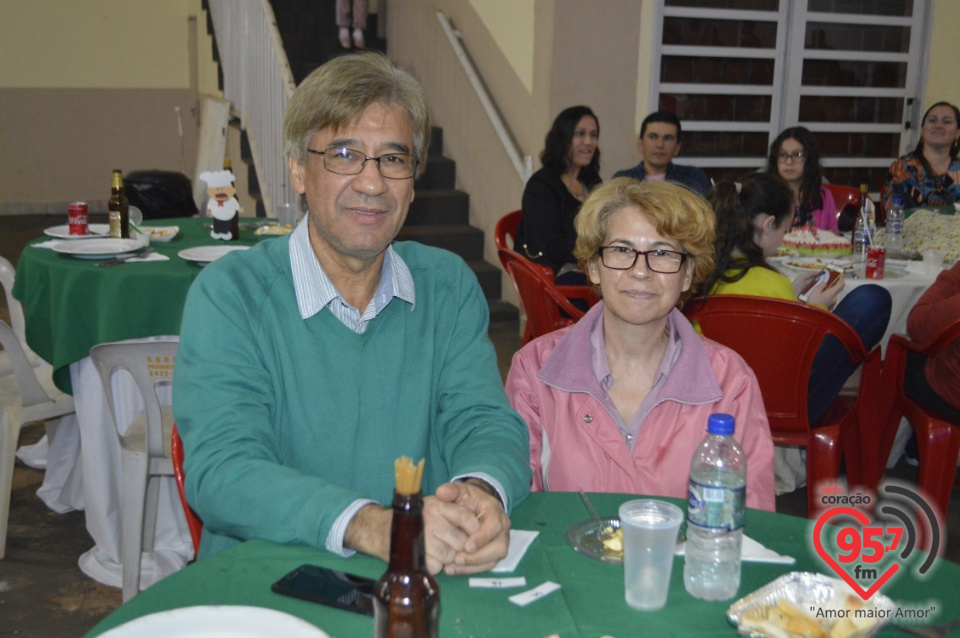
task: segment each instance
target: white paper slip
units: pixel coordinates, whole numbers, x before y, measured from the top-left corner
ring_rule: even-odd
[[[745,562],[771,563],[780,564],[793,564],[797,561],[793,557],[782,555],[764,546],[750,537],[744,535],[742,540],[741,555],[741,560]],[[685,555],[685,543],[679,543],[674,555]]]
[[[521,587],[526,586],[526,581],[525,577],[491,578],[485,578],[471,577],[469,580],[469,586],[472,588],[504,588]]]
[[[508,597],[511,602],[519,606],[525,606],[548,595],[561,588],[559,584],[551,581],[547,581],[533,589]]]
[[[510,530],[510,538],[508,552],[507,556],[498,562],[491,571],[499,573],[514,571],[525,554],[531,543],[535,540],[539,533],[538,531],[515,530]]]
[[[168,261],[171,259],[167,256],[159,253],[154,252],[142,257],[134,257],[127,259],[127,263],[137,262],[160,261]]]

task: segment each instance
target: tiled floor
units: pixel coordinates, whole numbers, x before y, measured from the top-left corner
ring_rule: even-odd
[[[82,512],[57,514],[47,509],[35,495],[43,477],[42,472],[18,464],[15,471],[6,559],[0,561],[0,637],[13,636],[20,638],[78,638],[121,603],[120,590],[101,585],[84,576],[76,565],[78,557],[90,547],[92,542],[85,530]],[[43,228],[61,223],[59,217],[0,217],[0,254],[15,263],[27,240],[41,235]],[[491,325],[490,336],[497,350],[501,373],[505,375],[512,355],[520,346],[517,324]],[[960,563],[960,488],[954,491],[949,519],[946,558]],[[805,512],[805,490],[777,497],[778,512],[803,516]],[[901,461],[888,475],[911,481],[916,481],[916,469]],[[42,436],[42,427],[30,426],[21,435],[21,444],[32,442]],[[0,295],[0,318],[9,321],[5,302]]]

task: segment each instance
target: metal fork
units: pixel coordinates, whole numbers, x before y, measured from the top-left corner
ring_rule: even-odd
[[[125,262],[130,259],[136,257],[140,258],[145,257],[156,251],[151,247],[139,253],[136,253],[128,256],[114,259],[98,263],[97,266],[102,267],[111,267]]]
[[[955,619],[941,624],[930,626],[916,626],[895,624],[894,626],[906,633],[929,638],[944,638],[949,635],[952,630],[956,628],[960,628],[960,619]]]
[[[597,538],[601,543],[614,534],[612,532],[608,532],[597,512],[591,502],[582,489],[580,489],[579,492],[580,497],[584,505],[594,520],[597,526]]]

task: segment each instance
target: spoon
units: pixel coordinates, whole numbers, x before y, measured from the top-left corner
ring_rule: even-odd
[[[601,543],[608,538],[612,537],[613,530],[607,531],[607,526],[604,525],[596,510],[587,496],[581,488],[579,491],[579,495],[584,505],[594,520],[597,526],[597,536]]]

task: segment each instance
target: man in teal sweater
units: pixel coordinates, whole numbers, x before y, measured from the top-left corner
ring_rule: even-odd
[[[388,559],[394,460],[400,456],[426,459],[423,482],[426,549],[431,572],[472,573],[489,569],[507,553],[510,523],[507,512],[529,493],[528,429],[506,401],[487,327],[488,310],[476,278],[461,259],[448,252],[408,242],[394,243],[413,199],[413,181],[426,156],[430,133],[425,96],[418,82],[377,53],[341,57],[316,70],[295,91],[285,113],[284,134],[292,184],[307,215],[289,237],[265,241],[248,251],[231,253],[205,268],[187,297],[174,383],[174,411],[185,449],[188,500],[204,522],[201,558],[250,538],[305,543],[343,555],[358,551]]]

